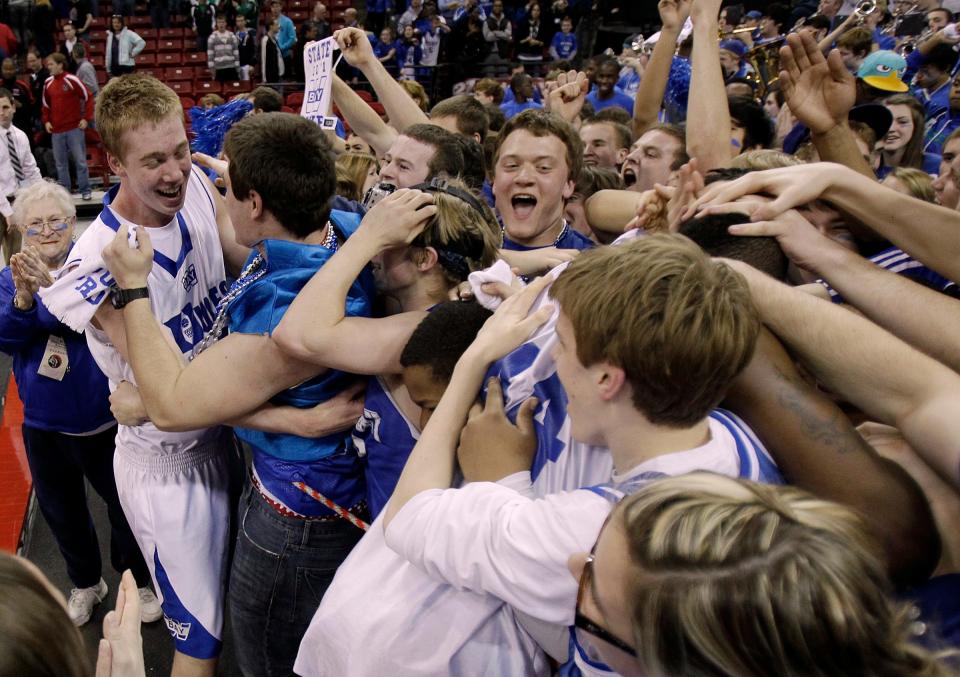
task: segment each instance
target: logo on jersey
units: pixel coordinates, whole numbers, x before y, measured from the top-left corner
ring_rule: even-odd
[[[113,281],[111,274],[103,268],[99,268],[90,275],[78,278],[77,283],[74,288],[84,300],[93,305],[98,306],[102,300]]]
[[[164,621],[170,633],[176,640],[185,641],[188,639],[192,624],[189,622],[178,622],[164,615]]]
[[[198,284],[198,277],[195,266],[194,264],[189,264],[182,279],[182,284],[186,292],[189,291]]]
[[[228,284],[224,280],[219,285],[209,288],[206,295],[200,299],[197,305],[187,302],[178,313],[163,322],[170,330],[177,345],[184,354],[189,353],[195,344],[199,342],[212,327],[216,314],[216,308],[228,290]]]

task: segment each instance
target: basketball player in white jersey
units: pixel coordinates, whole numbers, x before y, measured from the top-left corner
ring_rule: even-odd
[[[178,95],[152,77],[131,75],[113,80],[102,91],[97,101],[96,119],[112,172],[122,179],[105,197],[103,212],[78,241],[58,279],[42,296],[51,312],[77,331],[84,331],[92,353],[114,389],[123,381],[135,381],[127,359],[124,325],[119,308],[133,299],[149,295],[154,315],[165,325],[178,352],[187,357],[211,327],[217,304],[227,292],[224,264],[237,271],[248,253],[236,243],[221,199],[200,171],[192,166]],[[119,426],[114,466],[121,503],[154,578],[167,625],[176,643],[173,675],[214,675],[220,649],[230,516],[228,462],[233,445],[230,433],[218,427],[180,432],[162,432],[148,422],[138,426]],[[150,231],[156,256],[146,289],[118,291],[103,263],[101,251],[114,237],[121,223]]]

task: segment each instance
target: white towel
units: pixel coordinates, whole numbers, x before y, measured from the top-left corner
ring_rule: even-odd
[[[493,282],[500,282],[509,285],[515,277],[512,272],[509,264],[501,258],[489,268],[471,273],[468,277],[475,299],[484,307],[492,311],[496,309],[503,300],[499,297],[485,293],[482,289],[482,284]]]
[[[40,290],[39,294],[45,306],[55,317],[75,331],[82,333],[101,304],[107,299],[113,279],[103,262],[102,251],[115,238],[115,233],[98,219],[88,226],[71,250],[65,263],[56,273],[54,283],[49,287]]]

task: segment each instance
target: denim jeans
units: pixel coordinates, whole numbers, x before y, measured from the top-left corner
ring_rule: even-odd
[[[91,191],[87,164],[84,131],[78,128],[66,132],[52,133],[52,143],[59,183],[69,192],[71,191],[71,180],[69,168],[69,161],[71,157],[76,168],[78,188],[81,193],[85,193]]]
[[[228,603],[238,663],[244,675],[258,677],[291,676],[300,643],[318,606],[338,567],[363,535],[362,531],[345,520],[323,521],[283,517],[274,511],[248,482],[238,510],[238,535],[229,585]]]

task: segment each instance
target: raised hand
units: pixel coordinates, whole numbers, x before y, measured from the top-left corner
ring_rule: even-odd
[[[661,0],[658,4],[658,9],[661,20],[662,27],[662,31],[667,32],[680,32],[687,19],[690,15],[691,7],[691,0]]]
[[[786,255],[795,265],[810,272],[816,273],[820,267],[817,262],[822,262],[832,251],[845,250],[843,246],[833,241],[824,235],[798,212],[791,209],[770,220],[734,225],[728,229],[731,234],[749,237],[775,237]]]
[[[486,321],[469,350],[482,360],[488,363],[499,359],[517,348],[527,340],[548,320],[554,309],[552,305],[548,304],[531,314],[530,310],[536,300],[553,280],[552,276],[546,275],[530,283],[523,291],[508,298],[502,302],[493,315]]]
[[[590,87],[589,81],[585,73],[571,70],[558,76],[556,88],[551,91],[548,96],[549,110],[571,123],[577,118],[583,106]]]
[[[517,413],[515,426],[506,415],[501,385],[498,378],[491,378],[488,383],[485,406],[474,405],[469,414],[467,424],[461,432],[457,454],[459,464],[465,478],[468,482],[485,481],[495,482],[517,472],[530,470],[537,447],[537,441],[533,418],[539,400],[531,397],[522,403]]]
[[[825,133],[846,121],[849,111],[856,101],[856,87],[854,77],[845,67],[839,52],[833,50],[826,59],[810,33],[788,35],[786,46],[780,49],[781,64],[780,81],[786,104],[797,119],[810,128],[813,134]]]
[[[352,66],[362,69],[377,60],[365,31],[355,28],[344,28],[335,32],[333,36],[340,48],[343,58]]]
[[[146,287],[147,279],[153,266],[153,250],[150,238],[145,228],[137,228],[138,247],[131,247],[128,241],[128,226],[124,223],[118,230],[117,234],[113,240],[102,252],[104,261],[113,277],[121,289],[128,289]]]
[[[35,247],[28,245],[22,251],[11,256],[10,264],[13,281],[16,289],[17,303],[18,307],[25,310],[31,307],[33,303],[33,295],[37,293],[41,287],[49,286],[53,281],[51,274]]]
[[[414,189],[399,189],[376,204],[363,218],[360,229],[366,237],[375,237],[381,249],[409,244],[422,232],[430,218],[434,216],[437,211],[432,194]]]

